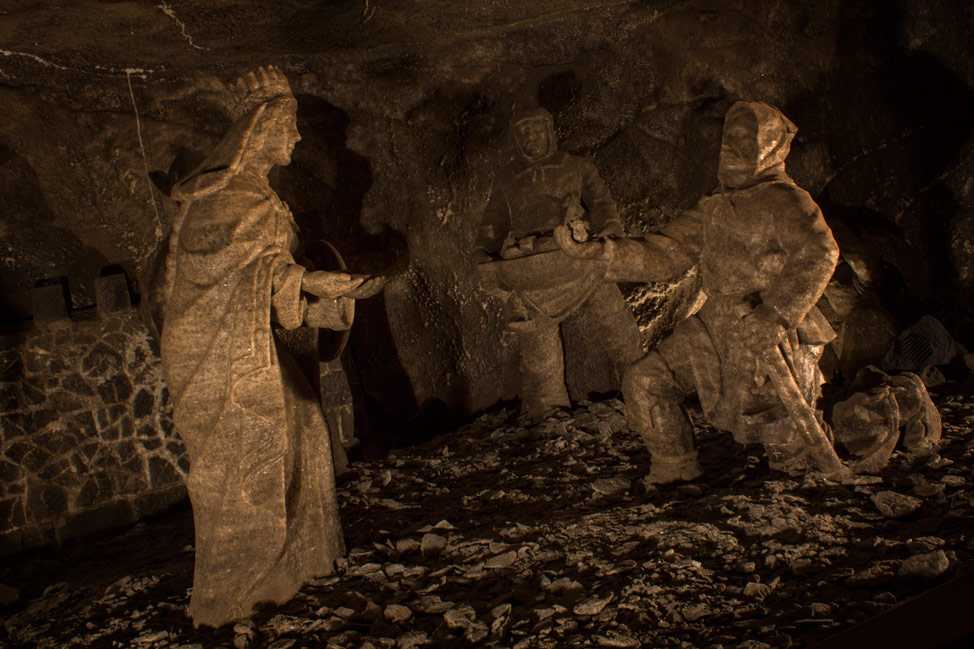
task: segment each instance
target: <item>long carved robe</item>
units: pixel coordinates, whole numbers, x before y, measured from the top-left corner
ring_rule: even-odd
[[[191,458],[188,484],[196,527],[196,564],[189,612],[195,624],[219,625],[248,616],[259,601],[287,602],[310,577],[329,574],[343,549],[328,431],[317,398],[291,357],[274,343],[272,320],[289,329],[301,325],[308,307],[300,291],[304,270],[291,256],[296,243],[296,227],[289,211],[261,175],[244,170],[214,190],[204,173],[177,189],[184,215],[178,237],[174,283],[166,305],[161,347],[168,386],[174,402],[174,424]],[[333,300],[315,306],[326,311],[333,329],[350,326],[349,301]]]

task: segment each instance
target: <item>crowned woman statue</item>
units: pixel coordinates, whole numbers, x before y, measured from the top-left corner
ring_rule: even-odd
[[[196,562],[189,614],[196,625],[218,626],[249,616],[256,602],[287,602],[309,578],[329,574],[343,550],[329,435],[316,395],[292,358],[274,341],[272,322],[289,329],[305,325],[342,329],[351,327],[354,299],[374,295],[381,287],[382,279],[306,269],[294,261],[297,228],[288,208],[271,187],[267,177],[271,167],[288,164],[299,135],[296,126],[296,103],[284,74],[270,66],[246,74],[230,88],[232,128],[202,165],[172,189],[181,206],[171,235],[166,263],[161,353],[174,410],[174,426],[186,445],[190,461],[188,488],[194,512],[196,535]]]

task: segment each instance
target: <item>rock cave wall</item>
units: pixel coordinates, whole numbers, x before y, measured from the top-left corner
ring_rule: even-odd
[[[352,269],[392,276],[381,297],[360,303],[349,349],[371,430],[387,443],[405,443],[517,394],[517,343],[505,332],[499,303],[481,292],[469,255],[496,168],[511,154],[503,130],[516,108],[540,104],[553,113],[561,149],[592,158],[611,189],[630,233],[651,230],[668,221],[714,185],[723,112],[737,99],[759,99],[779,106],[799,127],[788,170],[820,203],[827,219],[870,258],[882,307],[900,328],[927,312],[939,317],[962,343],[974,345],[974,183],[974,57],[970,57],[974,8],[943,0],[901,0],[895,3],[669,0],[642,2],[449,2],[404,3],[217,0],[208,4],[80,1],[65,8],[13,1],[0,16],[0,105],[8,117],[0,123],[0,232],[0,299],[13,329],[30,318],[31,289],[38,281],[67,276],[72,308],[92,307],[99,268],[121,266],[143,297],[152,293],[153,262],[177,207],[148,177],[154,171],[163,186],[183,148],[205,153],[229,126],[221,85],[248,68],[273,62],[286,70],[298,100],[300,141],[291,164],[273,178],[309,241],[324,237],[339,249]],[[691,276],[675,284],[626,288],[650,346],[691,308],[697,297]],[[566,351],[572,396],[613,389],[601,367],[599,341],[568,331]],[[26,354],[24,338],[15,338],[6,354]],[[2,444],[14,440],[5,420]]]
[[[34,324],[29,330],[4,335],[5,348],[0,354],[0,551],[0,557],[41,546],[50,545],[135,521],[165,509],[186,497],[184,481],[188,465],[184,446],[174,431],[160,360],[152,350],[147,331],[137,311],[129,305],[124,275],[117,274],[93,280],[98,299],[95,308],[66,316],[64,287],[59,284],[33,289]]]

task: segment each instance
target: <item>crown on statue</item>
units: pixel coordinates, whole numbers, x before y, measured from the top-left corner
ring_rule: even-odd
[[[230,103],[230,116],[235,121],[259,105],[279,97],[294,97],[290,86],[284,74],[275,66],[267,66],[256,69],[240,76],[235,83],[229,86],[228,90],[231,98]]]

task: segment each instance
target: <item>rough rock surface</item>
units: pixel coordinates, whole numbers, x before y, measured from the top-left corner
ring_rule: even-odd
[[[617,400],[586,404],[532,429],[516,428],[508,411],[494,411],[448,435],[393,453],[382,461],[354,464],[340,492],[349,551],[335,576],[313,581],[285,606],[264,608],[250,620],[215,631],[195,631],[185,614],[192,569],[192,522],[188,508],[135,527],[123,535],[0,564],[0,582],[16,588],[21,598],[6,609],[0,644],[14,648],[130,647],[196,649],[203,647],[518,647],[804,647],[974,567],[974,545],[970,540],[974,503],[966,478],[974,461],[974,399],[943,394],[936,399],[945,419],[942,453],[912,465],[899,453],[884,473],[845,484],[770,472],[752,447],[737,447],[727,436],[699,427],[706,480],[658,489],[641,485],[649,460],[637,436],[624,427]],[[902,519],[886,518],[870,500],[888,490],[920,499],[919,509]]]
[[[184,484],[187,467],[183,442],[173,431],[172,412],[159,358],[152,351],[149,337],[135,310],[127,308],[108,313],[106,299],[95,309],[21,332],[6,334],[0,341],[0,557],[133,523],[141,517],[156,514],[187,497]]]
[[[972,11],[949,0],[900,0],[895,3],[688,0],[523,2],[426,0],[421,5],[380,0],[258,2],[254,0],[44,3],[8,0],[0,17],[0,107],[7,118],[0,123],[0,294],[4,308],[17,317],[29,316],[26,292],[38,278],[71,275],[74,306],[91,304],[93,274],[104,264],[120,264],[133,279],[141,277],[175,212],[175,204],[151,188],[146,171],[167,171],[181,146],[207,150],[228,125],[218,84],[259,62],[282,65],[297,92],[302,140],[277,185],[309,237],[327,237],[363,272],[397,271],[380,301],[362,309],[350,344],[372,417],[398,425],[434,399],[454,413],[472,413],[514,396],[517,384],[517,347],[504,333],[499,304],[480,293],[468,255],[498,161],[504,157],[502,131],[514,106],[540,105],[552,112],[564,150],[594,159],[632,232],[658,227],[713,187],[722,114],[735,99],[764,100],[780,107],[800,127],[788,168],[800,186],[809,189],[830,222],[847,222],[907,289],[958,335],[970,332],[974,283],[974,136],[974,58],[970,57]],[[652,320],[643,322],[650,342],[677,320],[695,295],[691,282],[634,291],[631,302]],[[904,326],[916,319],[915,304],[885,304]],[[677,297],[661,315],[652,309],[664,296]]]

